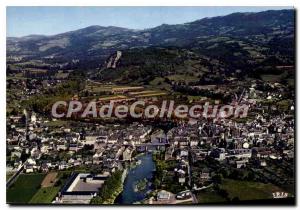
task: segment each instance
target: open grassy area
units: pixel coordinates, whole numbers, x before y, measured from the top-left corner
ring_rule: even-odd
[[[45,174],[21,174],[12,186],[6,191],[7,199],[7,203],[13,203],[24,204],[29,202],[32,197],[38,190],[42,181],[44,178]]]
[[[283,190],[278,187],[273,185],[274,184],[267,184],[256,182],[237,180],[225,179],[220,186],[220,188],[226,190],[228,194],[228,197],[231,201],[233,198],[237,198],[240,200],[252,200],[267,199],[271,199],[273,198],[272,193],[277,191],[282,192]],[[197,194],[197,198],[199,203],[214,203],[227,202],[226,198],[221,196],[218,192],[211,188],[201,191],[200,190]]]
[[[6,180],[9,180],[14,174],[14,172],[6,172]]]
[[[226,202],[226,199],[216,193],[216,192],[209,189],[206,190],[202,191],[201,191],[197,194],[197,198],[199,203],[217,203]]]
[[[161,77],[157,77],[148,83],[151,84],[149,85],[156,86],[162,84],[165,80],[165,79]]]
[[[295,79],[287,79],[287,82],[289,86],[294,87],[295,85]]]
[[[7,76],[6,78],[7,80],[12,79],[26,80],[27,78],[23,76],[23,73],[17,73],[15,74],[13,75],[15,76]]]
[[[256,182],[245,181],[235,180],[225,179],[221,185],[220,187],[228,192],[228,197],[231,199],[235,197],[237,197],[241,200],[246,200],[267,199],[271,199],[272,197],[272,193],[278,191],[282,191],[279,187],[275,186],[272,184],[267,184]]]
[[[53,201],[60,189],[60,187],[46,187],[44,188],[40,188],[31,199],[29,202],[29,203],[38,204],[42,204],[51,203]]]
[[[52,127],[52,128],[57,127],[59,128],[64,126],[65,127],[70,124],[69,123],[68,121],[60,120],[59,119],[55,121],[50,121],[44,124],[47,126]]]
[[[192,96],[188,95],[187,98],[188,96],[188,100],[193,100],[198,101],[196,100],[201,100],[206,97],[200,96]]]
[[[270,75],[264,74],[266,75],[261,75],[261,79],[264,81],[271,82],[279,82],[281,78],[281,75]]]
[[[284,79],[288,76],[288,72],[283,72],[283,73],[278,75],[274,74],[262,74],[261,77],[262,80],[268,82],[279,82]]]
[[[171,75],[167,77],[169,80],[174,81],[180,81],[193,82],[198,80],[198,78],[194,76],[183,74],[173,74],[175,75]]]
[[[86,85],[86,88],[85,89],[92,92],[103,92],[105,91],[110,92],[112,90],[112,86],[108,85],[102,85],[104,86],[98,85]]]
[[[147,89],[158,89],[162,90],[171,91],[172,89],[171,85],[166,82],[165,80],[166,79],[161,77],[157,77],[148,83],[150,84],[147,87]]]

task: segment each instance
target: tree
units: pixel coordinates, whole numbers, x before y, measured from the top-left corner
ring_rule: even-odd
[[[241,200],[237,197],[234,197],[231,201],[235,203]]]
[[[100,191],[98,196],[97,196],[91,200],[91,204],[98,204],[113,203],[118,194],[122,191],[122,176],[123,172],[121,170],[117,170],[119,171],[114,172],[105,182]]]
[[[222,176],[221,174],[217,174],[213,176],[212,179],[214,183],[221,184],[222,182],[223,177]]]
[[[228,199],[228,195],[229,195],[227,191],[223,189],[220,189],[219,191],[219,195],[226,199]]]

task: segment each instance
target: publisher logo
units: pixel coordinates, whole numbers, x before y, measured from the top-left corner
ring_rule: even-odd
[[[274,192],[273,194],[272,192],[273,198],[287,198],[288,197],[288,193],[284,192]]]

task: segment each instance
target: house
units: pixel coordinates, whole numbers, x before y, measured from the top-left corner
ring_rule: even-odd
[[[237,160],[236,163],[236,168],[239,168],[237,169],[244,167],[246,167],[246,163],[248,163],[248,159],[243,159],[245,160]]]
[[[172,158],[174,151],[174,146],[170,146],[172,147],[168,147],[165,153],[165,160],[173,159],[173,156]]]
[[[61,161],[58,166],[59,171],[60,170],[63,170],[69,168],[69,166],[66,161]]]
[[[219,161],[222,161],[226,159],[226,153],[224,148],[217,148],[213,149],[213,150],[209,152],[209,155]]]
[[[191,151],[192,160],[194,163],[200,160],[204,160],[208,154],[208,151],[203,149],[199,149],[198,147],[193,147],[192,146]]]
[[[30,154],[31,152],[31,157],[36,158],[34,159],[39,159],[41,156],[41,151],[36,147],[35,147],[31,150]]]
[[[171,193],[167,191],[163,190],[160,190],[157,194],[157,200],[160,201],[165,200],[169,200],[171,196]]]
[[[123,160],[126,161],[131,161],[133,150],[131,147],[127,147],[123,152],[122,156],[123,154]]]
[[[34,171],[33,165],[26,165],[24,168],[26,173],[33,173]]]
[[[67,150],[67,145],[65,141],[61,141],[57,143],[56,146],[56,150],[60,151],[64,151]]]
[[[41,166],[41,168],[40,168],[42,172],[47,173],[49,171],[49,167],[48,167],[47,163],[43,163]]]
[[[49,145],[43,145],[41,148],[41,153],[46,154],[49,152]]]
[[[252,156],[252,150],[250,149],[235,149],[233,150],[229,150],[227,156],[226,154],[226,158],[233,157],[238,158],[236,159],[245,158],[251,158]]]
[[[69,151],[73,151],[76,152],[80,150],[80,149],[76,143],[74,145],[73,143],[69,145]]]
[[[180,157],[188,157],[188,150],[181,150],[180,153]]]
[[[267,166],[267,164],[265,160],[261,160],[260,162],[260,166],[265,167]]]
[[[27,161],[28,165],[36,165],[36,161],[34,159],[30,158],[29,157]]]
[[[186,172],[184,170],[180,169],[179,170],[177,169],[174,170],[177,172],[178,177],[178,181],[182,186],[185,182],[185,176]]]
[[[209,170],[207,169],[203,169],[200,175],[201,182],[202,181],[207,181],[211,178],[210,175]]]
[[[73,166],[78,166],[82,165],[82,161],[79,159],[75,160],[74,159]]]
[[[151,135],[151,142],[154,143],[167,143],[167,137],[164,132],[159,132],[161,133],[158,133]]]
[[[182,186],[185,182],[185,177],[186,176],[183,175],[179,176],[178,181]]]
[[[103,147],[99,149],[98,149],[94,155],[93,156],[94,161],[95,160],[100,158],[101,156],[102,158],[103,153],[105,150]]]
[[[96,138],[96,142],[99,143],[107,143],[108,141],[108,136],[99,136]]]
[[[112,136],[108,138],[107,141],[108,144],[116,144],[118,142],[118,138],[114,138],[117,136]]]
[[[20,158],[21,156],[21,152],[19,151],[14,151],[12,152],[11,153],[11,158],[16,158],[14,157]]]
[[[195,138],[192,138],[190,141],[190,147],[197,146],[199,142],[199,140]]]

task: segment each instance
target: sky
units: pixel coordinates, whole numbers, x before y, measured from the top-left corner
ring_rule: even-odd
[[[268,10],[291,9],[291,7],[32,7],[29,6],[25,7],[7,7],[6,13],[7,19],[7,37],[19,37],[33,34],[52,35],[87,27],[92,25],[109,26],[115,26],[133,29],[142,29],[154,27],[163,24],[179,24],[194,21],[206,17],[220,16],[230,14],[236,12],[256,12]]]

